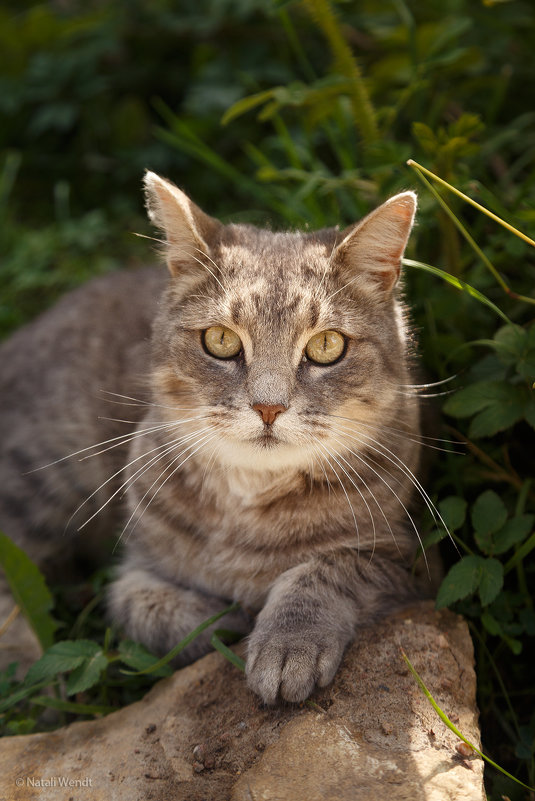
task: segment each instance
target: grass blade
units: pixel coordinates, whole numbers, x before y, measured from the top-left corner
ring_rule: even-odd
[[[499,224],[535,248],[535,241],[501,218],[441,178],[434,173],[413,160],[409,159],[406,164],[424,173],[456,195]]]
[[[127,675],[140,675],[149,674],[157,670],[166,665],[182,651],[207,628],[224,616],[239,609],[239,603],[233,603],[220,612],[214,615],[202,623],[182,640],[170,651],[163,657],[149,666],[139,671],[130,671],[122,670],[121,672]]]
[[[531,792],[535,792],[535,788],[528,786],[501,767],[482,752],[462,734],[439,706],[408,658],[403,648],[400,648],[402,656],[410,671],[430,703],[438,715],[447,727],[485,761],[503,774]]]
[[[212,646],[218,651],[230,662],[236,667],[243,672],[245,671],[245,664],[244,660],[236,654],[225,644],[224,644],[220,638],[220,630],[216,630],[212,636],[210,641]]]
[[[483,294],[469,284],[445,271],[422,262],[403,258],[402,263],[407,266],[412,267],[426,271],[438,277],[454,286],[458,289],[466,292],[483,304],[489,307],[507,323],[513,326],[512,322],[498,306],[491,301]]]

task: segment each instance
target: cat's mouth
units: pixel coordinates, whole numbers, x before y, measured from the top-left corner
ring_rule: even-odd
[[[279,437],[274,435],[271,430],[267,428],[259,436],[255,438],[255,444],[258,444],[260,447],[268,449],[273,448],[282,442]]]

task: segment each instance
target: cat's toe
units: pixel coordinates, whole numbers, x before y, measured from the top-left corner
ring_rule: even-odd
[[[315,685],[325,686],[332,680],[340,661],[343,649],[333,642],[328,644],[319,639],[298,640],[294,632],[286,635],[279,633],[262,642],[257,638],[252,637],[249,644],[246,674],[249,687],[261,697],[266,704],[272,705],[280,698],[287,701],[297,703],[306,700],[313,690]]]

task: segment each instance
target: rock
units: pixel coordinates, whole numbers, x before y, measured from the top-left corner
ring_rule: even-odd
[[[259,801],[421,801],[484,801],[482,760],[474,754],[456,749],[460,741],[443,725],[407,669],[399,651],[401,645],[441,707],[467,737],[479,747],[472,646],[465,622],[448,611],[437,612],[425,601],[366,630],[349,650],[332,685],[315,693],[307,705],[265,708],[245,686],[243,675],[216,652],[162,681],[141,701],[99,720],[74,724],[52,733],[5,738],[0,749],[0,800],[13,801]]]

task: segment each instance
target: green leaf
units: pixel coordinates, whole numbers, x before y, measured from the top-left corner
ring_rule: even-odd
[[[496,619],[487,609],[481,615],[481,621],[484,627],[491,635],[496,636],[501,636],[503,633],[500,623]]]
[[[483,606],[487,606],[497,597],[503,586],[504,571],[502,563],[493,558],[484,560],[480,577],[479,586],[479,595]]]
[[[45,688],[49,683],[47,680],[31,686],[23,686],[18,688],[14,693],[0,701],[0,713],[4,712],[21,701],[22,700],[37,691]]]
[[[475,592],[478,588],[485,558],[475,555],[464,556],[458,563],[451,567],[448,573],[442,582],[437,595],[436,604],[436,608],[442,608],[451,604]]]
[[[273,88],[243,98],[234,103],[225,113],[221,121],[221,125],[226,125],[232,120],[239,116],[273,98],[273,95],[276,90]]]
[[[439,503],[439,510],[448,528],[453,531],[458,530],[463,525],[466,516],[467,502],[462,498],[455,496],[449,496]]]
[[[494,536],[494,543],[493,554],[501,554],[526,538],[532,530],[535,518],[535,515],[520,515],[509,520],[505,524]]]
[[[73,670],[89,660],[103,650],[96,642],[85,640],[63,640],[50,647],[41,658],[30,667],[24,680],[25,684],[35,683],[44,679],[51,679],[59,673]]]
[[[535,429],[535,403],[531,397],[525,407],[524,414],[525,418],[530,425]]]
[[[87,658],[77,667],[72,671],[68,679],[66,687],[66,691],[69,696],[86,690],[99,682],[101,674],[108,666],[108,660],[101,649],[89,658]]]
[[[48,696],[36,696],[38,697],[28,699],[30,703],[45,707],[80,715],[106,715],[112,712],[117,711],[117,707],[91,704],[84,704],[70,701],[66,701],[61,699]]]
[[[478,497],[472,509],[471,515],[472,523],[476,531],[481,534],[488,534],[498,531],[504,524],[507,519],[507,510],[501,498],[492,490],[487,490]]]
[[[498,382],[488,381],[480,381],[459,390],[446,401],[443,408],[446,413],[457,418],[462,418],[469,417],[478,412],[486,408],[493,400],[499,386]]]
[[[492,436],[499,432],[510,428],[524,417],[524,411],[525,407],[523,399],[518,397],[511,397],[504,401],[493,403],[477,415],[472,422],[469,429],[469,437],[474,439],[482,437]],[[511,387],[513,391],[521,388]]]
[[[527,344],[527,334],[521,327],[514,325],[507,325],[500,328],[494,336],[494,346],[498,355],[503,362],[508,365],[515,365],[520,358]]]
[[[0,531],[0,564],[4,569],[8,583],[15,600],[37,637],[44,651],[52,644],[57,624],[50,614],[53,604],[53,600],[42,575],[37,567],[24,552]]]

